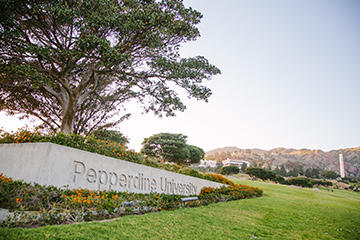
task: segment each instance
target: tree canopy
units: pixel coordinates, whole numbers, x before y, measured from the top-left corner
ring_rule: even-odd
[[[19,114],[25,117],[34,117],[42,121],[42,127],[54,131],[81,133],[88,133],[98,128],[111,127],[126,119],[129,115],[114,118],[122,108],[123,104],[133,99],[139,102],[146,113],[151,111],[160,116],[174,116],[176,111],[184,111],[186,107],[177,94],[178,89],[184,89],[191,98],[207,101],[211,94],[211,90],[203,85],[203,80],[210,80],[213,75],[219,74],[220,70],[201,56],[181,59],[178,49],[186,42],[195,40],[200,34],[195,25],[199,23],[202,17],[201,13],[191,8],[186,8],[181,0],[65,0],[0,0],[0,111],[5,111],[9,114]]]
[[[159,133],[161,134],[156,134],[148,138],[145,138],[142,144],[143,146],[140,152],[149,156],[161,158],[162,160],[167,161],[174,162],[181,165],[195,163],[199,162],[200,160],[204,158],[205,152],[200,148],[195,146],[189,145],[188,146],[186,142],[187,136],[181,134],[163,133]]]
[[[322,175],[326,178],[329,179],[335,179],[340,176],[338,175],[340,174],[335,173],[337,172],[331,171],[327,171]]]

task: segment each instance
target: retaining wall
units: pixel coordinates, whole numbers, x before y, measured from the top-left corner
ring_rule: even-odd
[[[154,192],[170,194],[189,195],[199,194],[203,187],[221,187],[222,184],[150,167],[104,156],[80,150],[51,143],[20,143],[18,144],[0,144],[0,172],[6,176],[16,180],[24,180],[27,182],[35,182],[42,185],[51,185],[59,187],[78,188],[85,188],[93,190],[108,190],[125,191],[139,193],[147,193]]]

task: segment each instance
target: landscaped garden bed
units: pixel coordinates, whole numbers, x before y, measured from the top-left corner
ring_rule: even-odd
[[[191,208],[218,202],[229,201],[262,196],[264,190],[244,185],[234,184],[222,187],[217,189],[209,187],[203,188],[198,196],[193,196],[195,200],[189,201],[182,201],[187,196],[175,195],[169,195],[157,193],[143,194],[113,191],[96,191],[84,189],[63,189],[50,186],[43,186],[36,184],[32,184],[17,180],[15,181],[1,174],[0,177],[0,208],[9,209],[12,214],[0,226],[15,227],[20,226],[29,227],[56,224],[68,224],[72,223],[115,218],[126,215],[141,214],[166,210],[174,210],[180,208]]]

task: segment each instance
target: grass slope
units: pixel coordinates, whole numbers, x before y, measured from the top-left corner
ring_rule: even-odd
[[[10,228],[0,228],[0,238],[5,239],[322,239],[360,239],[360,194],[343,190],[336,190],[329,192],[323,188],[319,192],[308,189],[298,189],[283,185],[243,180],[235,180],[235,182],[263,188],[265,196],[260,198],[213,204],[208,206],[190,209],[182,209],[174,211],[167,211],[139,216],[127,216],[113,221],[85,223],[80,224],[57,226],[50,226],[33,229]]]

